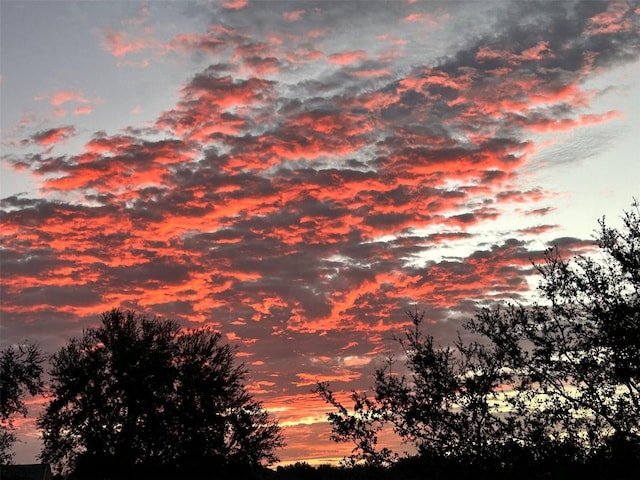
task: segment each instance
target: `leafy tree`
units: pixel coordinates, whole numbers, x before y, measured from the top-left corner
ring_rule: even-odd
[[[600,258],[578,257],[564,261],[556,249],[547,250],[545,262],[537,267],[542,278],[539,289],[545,302],[529,308],[512,306],[506,309],[482,310],[467,327],[487,338],[502,352],[506,368],[519,375],[518,395],[513,398],[514,406],[530,427],[528,440],[533,442],[532,433],[538,438],[558,438],[581,445],[587,455],[613,441],[640,442],[640,212],[635,201],[632,210],[624,213],[622,230],[607,227],[604,217],[600,222],[597,243],[601,251]]]
[[[501,388],[510,381],[511,375],[502,369],[501,359],[495,350],[476,342],[466,344],[459,338],[453,347],[440,348],[435,345],[433,337],[424,335],[420,329],[425,313],[408,312],[414,327],[406,332],[406,337],[398,340],[405,352],[408,374],[391,374],[392,359],[383,367],[375,370],[374,399],[368,398],[366,393],[352,392],[353,407],[351,412],[339,402],[326,384],[318,383],[317,392],[338,410],[328,415],[333,430],[332,438],[337,441],[353,441],[356,445],[352,460],[378,465],[387,465],[398,459],[387,448],[377,449],[377,434],[388,423],[403,440],[413,444],[421,456],[456,458],[469,464],[481,459],[484,464],[498,453],[513,427],[513,422],[507,417],[495,413],[502,394]]]
[[[13,426],[13,418],[17,415],[27,416],[27,409],[23,399],[27,393],[34,395],[41,393],[43,388],[42,375],[42,355],[37,346],[32,344],[15,346],[8,346],[0,352],[0,463],[9,463],[13,457],[12,446],[16,439],[16,435],[12,432]]]
[[[61,469],[87,475],[153,474],[157,476],[200,471],[205,468],[225,468],[232,464],[255,466],[277,460],[273,450],[282,445],[280,427],[270,419],[260,403],[253,400],[243,385],[247,372],[243,366],[234,366],[234,353],[231,347],[221,343],[221,336],[207,328],[183,331],[175,321],[148,318],[131,312],[116,309],[103,314],[101,327],[86,329],[81,338],[72,340],[52,357],[51,382],[52,399],[39,419],[39,425],[43,432],[44,447],[41,457]]]
[[[536,266],[542,278],[539,289],[542,301],[529,306],[509,305],[505,308],[482,309],[464,326],[472,341],[457,340],[451,348],[434,347],[433,338],[420,332],[423,315],[409,312],[414,326],[400,342],[404,349],[408,375],[392,375],[388,364],[375,372],[374,399],[364,393],[352,392],[353,409],[349,410],[337,400],[327,384],[318,384],[317,392],[337,410],[329,414],[334,440],[355,442],[353,459],[384,464],[395,459],[389,450],[377,446],[379,431],[388,423],[405,441],[414,445],[422,458],[447,459],[482,468],[507,470],[523,464],[587,464],[613,462],[617,456],[637,463],[640,455],[640,213],[635,201],[632,210],[624,213],[622,230],[610,228],[602,218],[597,238],[601,254],[598,258],[577,257],[565,262],[554,248],[547,251],[545,263]]]

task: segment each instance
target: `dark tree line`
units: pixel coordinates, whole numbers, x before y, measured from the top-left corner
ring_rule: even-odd
[[[529,306],[515,305],[479,310],[474,318],[464,325],[465,335],[450,346],[440,347],[421,328],[424,314],[408,312],[414,326],[399,341],[406,356],[406,374],[391,374],[390,363],[376,370],[372,396],[360,391],[351,393],[352,409],[346,408],[325,383],[318,384],[317,392],[336,409],[328,415],[334,441],[355,443],[352,462],[363,461],[370,465],[393,465],[399,458],[378,443],[378,433],[387,425],[419,452],[415,461],[445,475],[480,477],[500,472],[539,476],[565,468],[610,469],[640,468],[640,212],[635,201],[632,209],[624,214],[622,230],[610,228],[602,218],[596,240],[601,255],[564,260],[555,248],[547,251],[544,264],[535,265],[541,277],[539,302]],[[526,466],[539,467],[528,472],[520,470]]]

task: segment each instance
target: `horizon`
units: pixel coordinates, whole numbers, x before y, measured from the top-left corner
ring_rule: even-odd
[[[400,354],[393,340],[409,323],[406,310],[426,310],[428,332],[446,346],[478,307],[532,300],[538,280],[531,262],[541,262],[546,247],[557,244],[564,257],[594,251],[592,234],[603,215],[613,227],[638,195],[640,112],[640,2],[488,2],[462,1],[344,2],[223,0],[210,2],[28,2],[0,1],[0,81],[2,148],[0,183],[2,210],[0,347],[32,340],[49,356],[113,307],[179,320],[184,327],[212,326],[238,349],[237,359],[248,366],[249,391],[281,423],[286,446],[278,452],[282,465],[303,461],[312,465],[334,463],[350,453],[352,446],[329,441],[328,405],[310,390],[318,381],[327,381],[340,396],[372,386],[374,369],[390,354]],[[43,399],[29,399],[29,417],[17,420],[16,463],[35,463],[40,444],[34,422]]]

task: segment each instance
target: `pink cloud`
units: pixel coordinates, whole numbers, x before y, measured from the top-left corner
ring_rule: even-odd
[[[481,46],[476,53],[476,59],[480,62],[491,60],[500,60],[513,65],[517,65],[523,62],[530,61],[539,61],[554,58],[554,54],[550,49],[550,45],[548,41],[540,41],[535,45],[522,51],[518,54],[510,50],[496,50],[490,47],[485,46]]]
[[[392,72],[388,69],[384,68],[380,69],[371,70],[373,69],[365,70],[359,70],[350,72],[350,74],[358,77],[371,78],[386,76],[391,76]]]
[[[54,93],[50,95],[40,95],[35,97],[34,100],[39,101],[45,99],[49,99],[49,103],[53,106],[59,106],[63,104],[68,102],[85,103],[89,102],[81,91],[71,91],[61,90]]]
[[[164,48],[168,50],[184,50],[188,52],[201,52],[218,53],[238,47],[238,43],[241,42],[244,37],[234,29],[215,24],[210,26],[206,33],[191,33],[175,35],[171,40],[164,45]]]
[[[128,25],[143,25],[149,22],[150,17],[150,13],[148,5],[143,5],[140,9],[139,15],[140,16],[124,20],[121,24]]]
[[[306,34],[307,37],[313,39],[321,38],[327,35],[329,31],[328,29],[312,29],[314,30],[309,30]]]
[[[298,21],[305,13],[305,10],[294,10],[296,11],[291,11],[283,13],[283,16],[287,21],[292,22]]]
[[[138,52],[150,48],[151,44],[149,39],[139,38],[133,39],[129,39],[127,33],[123,32],[119,32],[108,28],[104,33],[103,36],[102,46],[112,55],[116,57],[122,57],[130,53]]]
[[[145,59],[138,61],[124,60],[120,60],[117,62],[117,66],[120,67],[125,67],[144,68],[148,67],[150,63],[149,59]]]
[[[340,52],[331,54],[327,57],[329,62],[334,64],[345,65],[356,63],[366,59],[368,56],[365,52],[361,50],[345,52]]]
[[[66,140],[75,134],[75,128],[72,126],[65,126],[67,127],[54,128],[38,132],[31,137],[34,142],[41,145],[45,146],[60,143]]]
[[[405,17],[402,21],[406,23],[425,23],[433,27],[440,27],[442,23],[450,18],[450,13],[437,13],[433,14],[421,13],[411,13]]]
[[[514,119],[514,121],[522,124],[526,128],[541,133],[570,130],[581,127],[600,124],[616,118],[620,118],[621,113],[617,111],[610,111],[600,114],[583,114],[576,118],[562,118],[558,119],[548,118],[544,118]]]
[[[84,115],[92,113],[93,110],[92,107],[86,106],[82,106],[84,107],[78,107],[73,111],[74,115]]]
[[[528,49],[523,50],[519,58],[523,61],[539,61],[544,59],[553,58],[553,54],[550,49],[550,41],[540,41],[534,46]]]
[[[247,0],[230,0],[228,1],[224,1],[223,0],[222,5],[224,8],[237,10],[245,8],[248,5],[249,1]]]
[[[607,10],[594,16],[590,19],[589,24],[584,34],[588,35],[610,34],[631,31],[633,27],[633,21],[625,15],[630,11],[629,5],[623,1],[614,1],[609,4]]]
[[[5,199],[8,207],[2,218],[4,300],[1,313],[18,325],[23,317],[44,324],[57,317],[60,338],[77,335],[78,329],[115,305],[176,317],[185,324],[206,321],[242,347],[238,355],[253,367],[251,388],[281,411],[293,445],[283,457],[296,459],[342,455],[321,430],[327,407],[307,393],[317,378],[351,384],[363,383],[376,356],[388,353],[390,332],[402,332],[406,307],[429,308],[429,329],[446,340],[458,324],[452,315],[472,315],[477,305],[496,300],[525,298],[540,239],[532,247],[531,236],[551,234],[556,226],[541,224],[552,195],[530,184],[530,155],[539,148],[535,133],[572,130],[616,118],[617,113],[587,110],[598,92],[587,90],[583,81],[597,58],[620,54],[614,42],[589,55],[570,42],[552,51],[544,31],[528,43],[510,42],[512,31],[497,31],[493,43],[472,44],[439,60],[427,56],[423,63],[405,33],[421,26],[403,23],[404,12],[363,40],[362,49],[325,55],[328,42],[309,40],[334,34],[330,29],[285,33],[281,12],[272,15],[280,29],[252,30],[234,26],[235,12],[227,12],[228,26],[214,25],[207,32],[177,34],[164,44],[144,36],[115,35],[111,47],[121,66],[138,62],[127,57],[149,48],[151,52],[200,53],[210,67],[187,76],[177,103],[159,115],[152,126],[133,126],[124,134],[95,133],[79,154],[18,156],[3,161],[40,177],[42,190],[37,198]],[[24,148],[56,145],[76,134],[73,126],[38,131],[24,140]],[[517,212],[528,223],[491,244],[475,232],[488,225],[490,230],[515,228],[500,222],[503,209]],[[44,97],[75,113],[88,112],[96,102],[79,92],[63,92]],[[602,16],[594,21],[598,28],[625,23]],[[387,51],[389,42],[404,43],[407,49]],[[225,2],[228,8],[248,6],[247,2]],[[348,66],[337,73],[326,62]],[[378,36],[393,24],[404,28]],[[309,9],[304,20],[320,19]],[[36,130],[35,120],[22,127]],[[70,204],[57,198],[79,199]]]
[[[56,106],[67,102],[72,101],[80,103],[87,103],[88,101],[81,92],[75,92],[61,91],[53,94],[51,98],[51,104]]]
[[[420,13],[413,13],[404,18],[404,22],[419,23],[428,23],[433,25],[437,23],[431,15]]]

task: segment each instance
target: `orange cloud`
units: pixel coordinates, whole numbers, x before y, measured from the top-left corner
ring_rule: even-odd
[[[90,107],[87,106],[83,107],[78,107],[73,111],[74,115],[84,115],[92,113],[93,109]]]
[[[65,91],[60,91],[54,93],[50,98],[51,105],[57,106],[67,102],[71,101],[79,103],[88,103],[88,101],[81,92]]]
[[[283,460],[334,458],[352,448],[327,443],[326,405],[308,391],[317,379],[366,388],[373,369],[393,348],[389,339],[407,326],[405,309],[426,308],[429,332],[445,343],[454,336],[460,320],[492,301],[528,299],[532,265],[557,226],[545,220],[553,193],[531,182],[532,157],[542,146],[538,133],[574,130],[618,118],[619,112],[597,110],[599,91],[587,88],[589,76],[625,62],[635,44],[625,29],[631,13],[616,5],[572,10],[572,15],[553,15],[559,27],[552,31],[533,21],[524,7],[512,6],[488,37],[477,36],[460,45],[454,32],[439,31],[435,42],[417,22],[440,20],[411,7],[412,17],[402,8],[380,12],[375,1],[363,35],[341,52],[331,48],[353,32],[342,30],[343,23],[362,20],[348,8],[329,25],[330,9],[283,12],[284,8],[262,17],[262,28],[247,28],[245,22],[266,5],[241,1],[215,5],[244,12],[225,12],[225,25],[215,24],[200,32],[172,32],[161,42],[145,27],[140,33],[107,31],[102,44],[122,65],[147,64],[142,56],[168,53],[167,62],[189,58],[190,69],[207,64],[184,80],[176,102],[145,125],[133,125],[117,133],[93,132],[82,148],[52,155],[52,147],[85,132],[68,125],[41,125],[35,115],[23,120],[2,164],[38,178],[40,190],[33,198],[19,194],[2,200],[2,316],[8,332],[54,332],[56,346],[96,321],[102,311],[119,306],[178,319],[185,327],[194,323],[211,325],[239,347],[238,356],[252,368],[250,388],[281,420],[289,446]],[[64,113],[88,114],[96,102],[78,91],[66,89],[36,99],[47,101]],[[148,10],[119,24],[123,29],[148,26]],[[571,253],[588,248],[584,240],[558,239]],[[517,227],[503,220],[507,211],[521,216]],[[587,34],[568,24],[577,15]],[[389,51],[390,42],[403,48]]]
[[[623,1],[615,1],[607,3],[607,10],[591,17],[589,21],[588,26],[585,32],[586,35],[593,35],[612,34],[628,32],[632,31],[633,27],[633,23],[632,19],[626,16],[630,11],[629,5]]]
[[[547,41],[541,41],[529,48],[522,50],[521,53],[514,53],[510,50],[496,50],[490,47],[481,46],[476,54],[476,59],[480,62],[484,62],[490,60],[499,60],[512,65],[517,65],[523,62],[527,62],[531,61],[538,62],[555,57],[553,53],[550,49],[550,43]]]
[[[367,53],[361,50],[356,51],[346,52],[340,52],[332,54],[327,57],[329,62],[334,64],[343,65],[354,64],[366,59],[368,57]]]
[[[249,4],[249,0],[229,0],[227,1],[222,1],[222,5],[223,7],[228,9],[239,10],[244,8]]]
[[[436,24],[433,17],[430,15],[422,13],[412,13],[405,17],[404,20],[405,22],[409,22],[428,23],[434,25]]]
[[[112,29],[107,29],[103,34],[103,38],[102,45],[105,50],[115,57],[123,57],[131,53],[134,53],[151,48],[152,43],[149,39],[141,38],[130,39],[128,34],[126,32],[116,31]]]
[[[283,13],[283,16],[287,21],[292,22],[298,21],[305,13],[305,10],[294,10],[296,11],[291,11]]]
[[[75,134],[75,128],[72,126],[68,126],[66,127],[54,128],[37,132],[31,137],[34,142],[43,146],[48,145],[52,145],[63,142]]]

